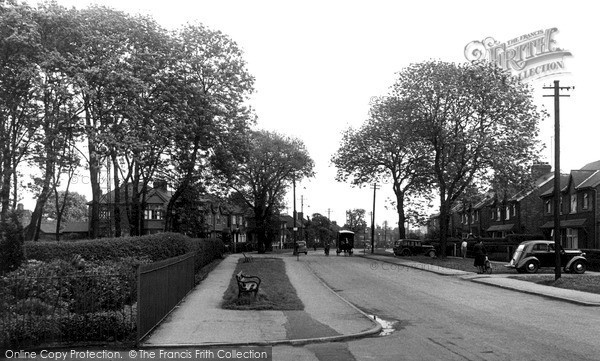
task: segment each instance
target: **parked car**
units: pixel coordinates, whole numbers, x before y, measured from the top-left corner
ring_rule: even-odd
[[[540,267],[555,267],[555,245],[554,241],[544,240],[533,240],[520,243],[515,251],[510,262],[506,267],[515,269],[520,273],[536,273]],[[585,257],[585,253],[577,249],[570,249],[566,250],[559,246],[561,265],[565,272],[571,272],[579,274],[583,274],[586,270],[588,261]]]
[[[296,249],[294,253],[294,254],[305,253],[306,256],[307,254],[307,249],[306,242],[304,241],[299,241],[297,242],[296,243]]]
[[[436,252],[434,246],[430,245],[423,244],[421,240],[405,239],[401,239],[394,242],[393,253],[398,256],[406,256],[419,255],[424,254],[432,258],[436,256]]]

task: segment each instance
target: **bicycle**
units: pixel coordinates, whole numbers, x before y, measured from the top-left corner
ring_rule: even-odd
[[[486,257],[484,263],[484,264],[482,267],[482,273],[484,273],[491,274],[493,270],[492,265],[487,256]]]

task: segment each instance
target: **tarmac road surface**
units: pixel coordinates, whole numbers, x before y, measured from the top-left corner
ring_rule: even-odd
[[[325,256],[315,253],[299,259],[329,286],[347,300],[367,313],[394,323],[394,331],[387,336],[371,337],[344,342],[304,346],[303,350],[276,345],[273,351],[274,359],[286,360],[295,355],[295,359],[318,360],[549,360],[598,360],[600,353],[600,313],[598,309],[476,283],[453,276],[442,276],[432,273],[359,257]]]

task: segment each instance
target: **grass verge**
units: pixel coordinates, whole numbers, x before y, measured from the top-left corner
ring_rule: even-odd
[[[559,280],[554,281],[554,268],[541,268],[536,275],[518,275],[516,270],[504,267],[502,262],[494,262],[493,269],[493,274],[515,274],[511,278],[537,283],[543,285],[600,294],[600,276],[588,274],[579,275],[575,274],[563,274]],[[432,258],[424,256],[414,256],[412,257],[400,257],[407,260],[434,265],[441,267],[466,271],[471,272],[476,272],[476,268],[473,265],[473,258],[467,258],[464,259],[455,257],[437,258]]]
[[[244,263],[243,258],[239,260],[235,270],[231,277],[229,285],[223,297],[222,308],[226,309],[241,310],[303,310],[304,306],[297,294],[286,273],[285,264],[283,260],[278,258],[262,258],[255,257],[253,262]],[[261,280],[260,288],[256,298],[252,295],[244,295],[238,299],[238,288],[235,276],[240,271],[249,276],[258,276]]]
[[[563,274],[556,282],[553,275],[540,275],[518,276],[512,276],[511,278],[532,282],[543,285],[592,293],[600,294],[600,276],[582,274],[584,275],[568,274]]]

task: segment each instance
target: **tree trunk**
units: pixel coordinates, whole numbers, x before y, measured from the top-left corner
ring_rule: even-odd
[[[0,184],[0,221],[5,221],[7,216],[10,204],[10,190],[11,178],[13,171],[11,161],[10,152],[6,144],[4,149],[2,170],[3,172],[2,180],[2,184]]]
[[[396,199],[397,204],[398,222],[399,238],[402,239],[406,238],[406,229],[405,225],[406,219],[404,207],[404,194],[402,191],[398,190],[395,189]]]
[[[449,215],[450,217],[449,211],[450,209],[448,200],[444,199],[444,196],[441,196],[440,212],[440,216],[439,220],[440,222],[440,255],[442,258],[446,258],[447,242],[447,238],[449,231]]]
[[[37,198],[36,205],[31,217],[31,221],[25,238],[26,240],[37,241],[39,240],[39,236],[44,207],[50,195],[51,190],[50,185],[54,170],[54,163],[47,154],[45,165],[44,177],[41,191]]]
[[[113,164],[114,196],[113,211],[115,230],[114,237],[121,237],[122,233],[121,224],[121,194],[120,190],[119,167],[117,158],[115,150],[111,154],[111,159]]]

